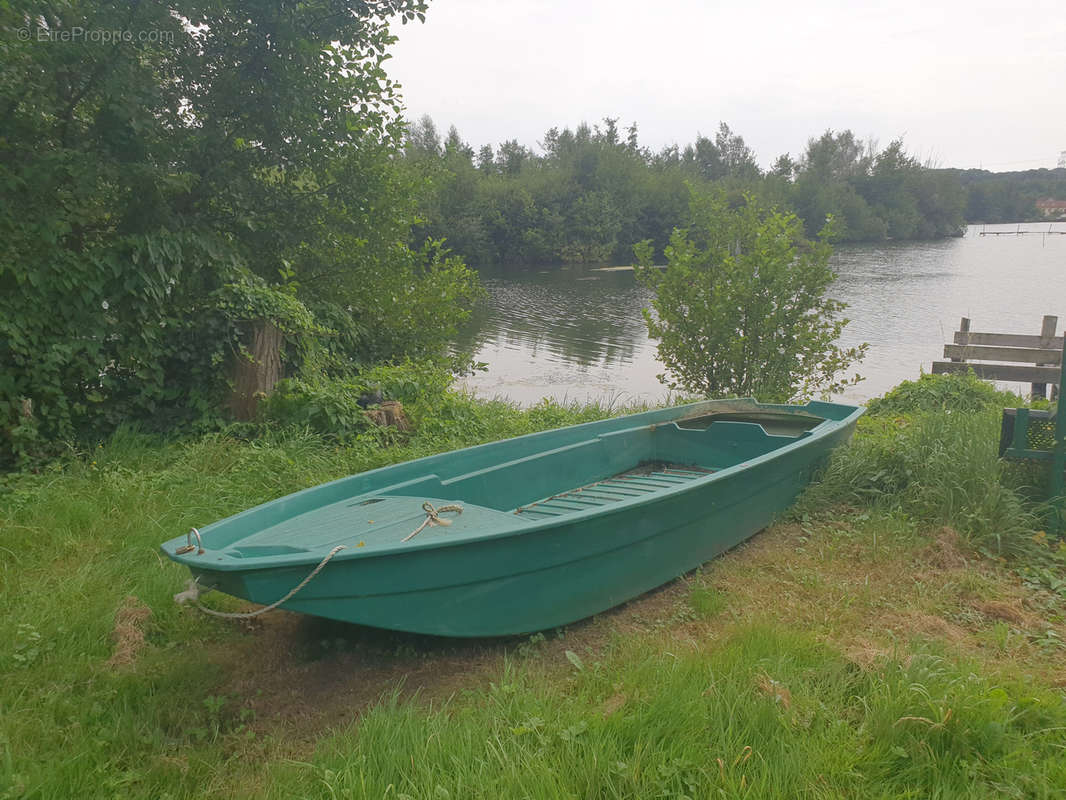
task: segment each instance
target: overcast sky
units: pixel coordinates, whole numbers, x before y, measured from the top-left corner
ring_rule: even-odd
[[[837,0],[735,0],[728,2],[601,0],[431,0],[425,24],[394,25],[398,40],[387,70],[402,83],[409,118],[430,114],[443,132],[452,123],[474,147],[513,138],[534,147],[547,129],[619,116],[621,128],[636,120],[642,143],[656,150],[671,143],[688,144],[699,132],[712,136],[721,120],[746,139],[765,167],[782,153],[801,154],[808,138],[828,129],[850,129],[883,145],[902,135],[910,153],[944,166],[981,167],[997,171],[1055,166],[1066,145],[1066,3],[1035,0],[997,3],[888,0],[870,4]]]

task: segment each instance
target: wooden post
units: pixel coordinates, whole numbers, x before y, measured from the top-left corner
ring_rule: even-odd
[[[1051,339],[1055,336],[1055,332],[1057,327],[1057,316],[1045,315],[1042,320],[1041,337],[1041,348],[1048,348],[1052,347]],[[1043,383],[1031,383],[1031,398],[1046,398],[1047,384]]]
[[[960,322],[959,332],[964,333],[969,332],[970,328],[970,319],[963,317]],[[949,359],[953,362],[965,362],[965,358],[953,358]]]

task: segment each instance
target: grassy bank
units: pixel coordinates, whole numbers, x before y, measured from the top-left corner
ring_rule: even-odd
[[[125,432],[33,475],[8,476],[0,493],[0,642],[0,797],[708,797],[712,796],[1051,797],[1065,784],[1066,708],[1063,701],[1066,583],[1061,558],[1041,530],[1039,497],[1023,490],[1030,478],[995,461],[996,406],[1007,400],[973,381],[919,383],[886,397],[789,518],[694,574],[592,621],[518,640],[455,641],[387,633],[277,613],[245,626],[209,619],[171,602],[186,576],[156,552],[159,542],[191,526],[330,478],[464,445],[605,416],[611,409],[542,405],[527,411],[473,401],[412,380],[404,397],[416,427],[410,435],[358,429],[340,439],[300,428],[245,430],[171,443]]]

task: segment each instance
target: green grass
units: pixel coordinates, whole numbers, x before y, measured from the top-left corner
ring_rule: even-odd
[[[414,386],[403,399],[417,428],[408,438],[376,430],[347,431],[343,437],[291,427],[243,428],[179,442],[124,431],[33,474],[8,475],[0,491],[0,798],[382,797],[1053,797],[1066,782],[1062,658],[1066,651],[1066,572],[1038,530],[1037,508],[1014,489],[995,459],[995,412],[979,409],[962,414],[900,409],[865,420],[853,445],[841,451],[792,518],[688,579],[596,621],[514,643],[456,646],[421,637],[378,637],[347,626],[293,625],[246,627],[206,618],[171,602],[187,575],[157,553],[158,543],[190,527],[331,478],[465,445],[606,416],[621,409],[543,404],[527,411]],[[111,665],[116,614],[131,595],[151,613],[140,625],[145,644],[129,665]],[[268,719],[265,710],[283,706],[292,691],[294,709]],[[275,681],[267,668],[279,658],[288,670]]]
[[[991,679],[930,649],[916,649],[904,659],[888,657],[866,671],[809,636],[764,623],[736,627],[715,645],[665,652],[650,640],[613,641],[603,658],[576,670],[568,661],[557,665],[564,677],[510,664],[490,686],[434,707],[388,697],[353,728],[321,742],[309,762],[273,766],[269,773],[267,797],[435,798],[680,797],[1052,797],[1066,782],[1066,764],[1060,758],[1066,709],[1062,694],[1019,682]]]

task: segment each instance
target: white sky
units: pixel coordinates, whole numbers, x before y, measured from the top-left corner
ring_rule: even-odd
[[[473,147],[513,138],[534,147],[546,130],[619,116],[622,130],[636,120],[642,143],[656,150],[670,143],[690,143],[698,132],[712,136],[721,120],[743,137],[765,167],[784,151],[798,157],[812,135],[848,128],[883,145],[902,135],[910,153],[943,166],[980,167],[996,171],[1053,167],[1066,146],[1066,4],[1047,0],[1017,0],[1013,3],[895,0],[872,3],[837,0],[734,0],[730,2],[599,0],[431,0],[425,24],[393,25],[399,40],[385,69],[402,84],[409,118],[430,114],[442,132],[452,123]]]

